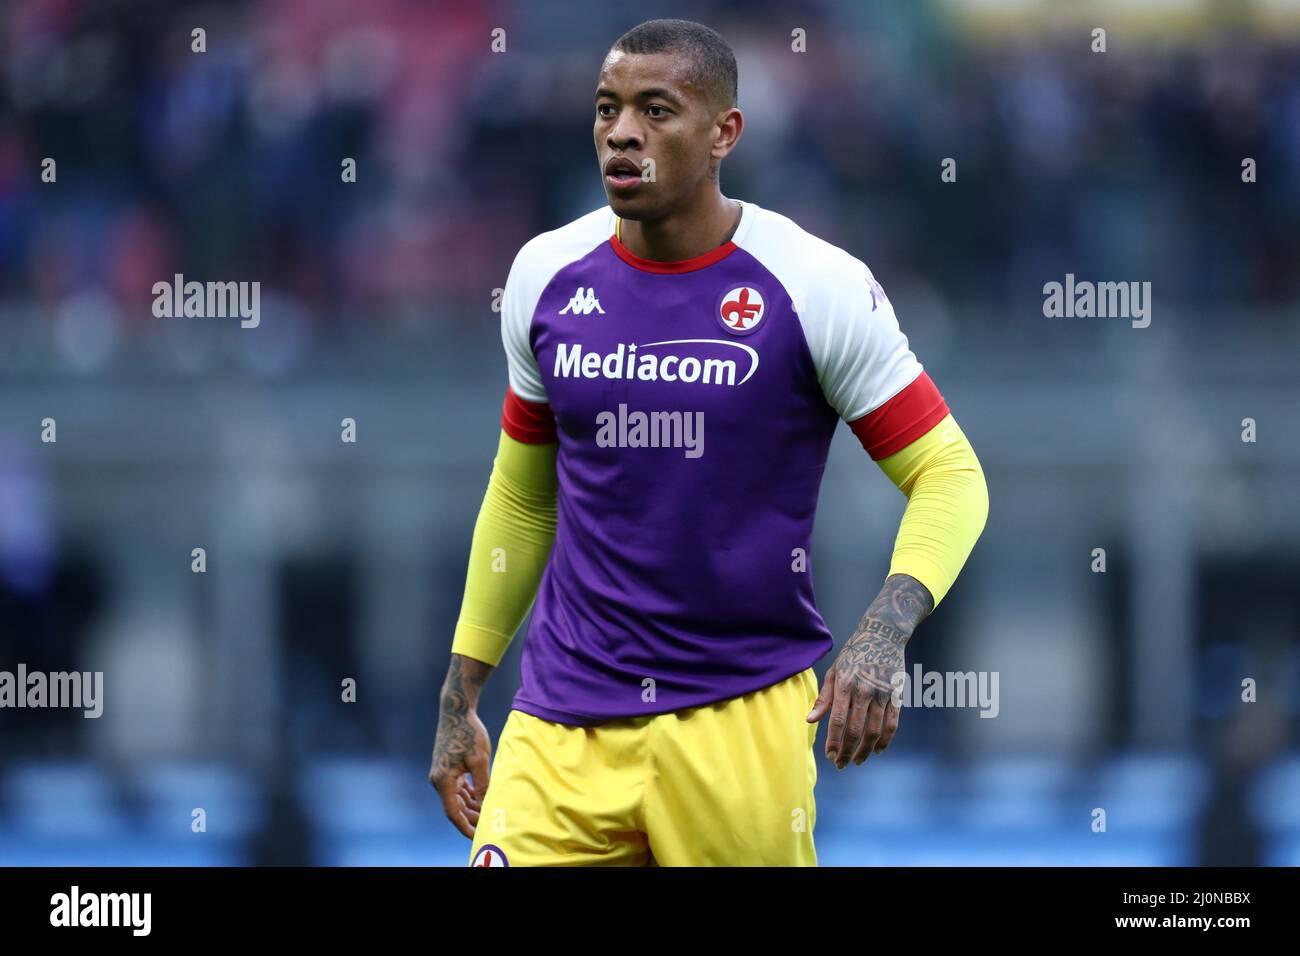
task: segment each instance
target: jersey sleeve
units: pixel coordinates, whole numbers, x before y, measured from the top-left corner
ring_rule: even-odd
[[[804,320],[805,332],[826,400],[849,426],[874,460],[891,455],[933,428],[948,412],[946,402],[910,348],[889,300],[865,263],[850,258],[835,280],[824,284],[817,309]]]
[[[510,390],[522,401],[537,404],[547,404],[548,400],[542,381],[539,367],[530,343],[530,331],[532,316],[542,291],[537,285],[536,269],[530,266],[530,242],[516,256],[508,275],[502,298],[502,338],[507,360]]]
[[[502,429],[514,440],[528,444],[546,444],[557,440],[555,423],[530,339],[532,317],[541,293],[536,268],[531,265],[530,245],[525,245],[516,257],[508,276],[502,299],[502,338],[507,360],[509,382],[502,410]]]
[[[534,403],[523,400],[516,394],[512,386],[507,388],[502,413],[502,429],[510,437],[519,442],[532,445],[549,444],[558,440],[555,418],[550,406],[545,403]]]

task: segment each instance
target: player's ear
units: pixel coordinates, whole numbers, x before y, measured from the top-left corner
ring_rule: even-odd
[[[743,115],[737,107],[730,107],[717,115],[714,123],[716,131],[711,156],[716,159],[724,159],[735,146],[742,132],[744,123]]]

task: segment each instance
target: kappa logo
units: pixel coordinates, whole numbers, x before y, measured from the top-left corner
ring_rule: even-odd
[[[732,289],[722,297],[719,307],[719,318],[723,326],[729,331],[735,334],[748,334],[754,331],[764,316],[765,303],[762,295],[757,289],[747,286]]]
[[[509,867],[508,861],[503,851],[495,845],[485,844],[478,851],[471,862],[470,867]]]
[[[594,311],[604,315],[604,311],[596,297],[594,287],[586,288],[578,287],[574,295],[564,309],[560,310],[559,315],[569,314],[584,315],[590,314]]]
[[[866,280],[872,300],[872,310],[874,311],[879,307],[882,302],[888,301],[883,289],[879,282],[868,272]]]

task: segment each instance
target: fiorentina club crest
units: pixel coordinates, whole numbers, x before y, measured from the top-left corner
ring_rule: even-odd
[[[508,867],[508,862],[504,853],[496,845],[484,844],[475,855],[470,865],[472,867]]]
[[[729,332],[742,335],[752,333],[763,319],[765,307],[763,296],[757,289],[748,286],[732,289],[723,296],[719,305],[719,318],[722,324]]]

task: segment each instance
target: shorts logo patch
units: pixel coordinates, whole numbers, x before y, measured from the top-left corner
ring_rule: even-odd
[[[719,307],[719,318],[723,326],[730,332],[743,335],[751,333],[763,319],[765,304],[762,294],[755,288],[746,286],[732,289],[722,297]]]
[[[495,845],[485,844],[478,851],[471,862],[470,867],[509,867],[508,861],[503,851]]]

